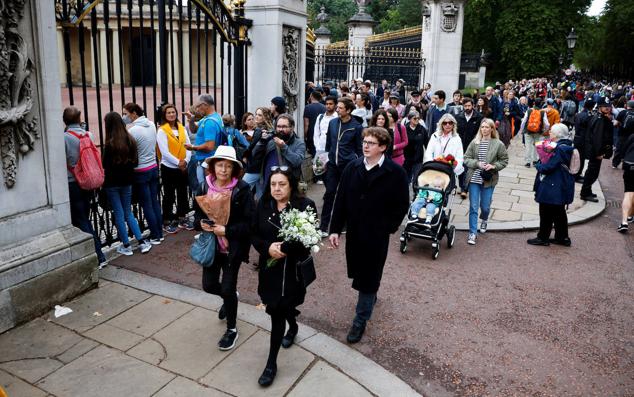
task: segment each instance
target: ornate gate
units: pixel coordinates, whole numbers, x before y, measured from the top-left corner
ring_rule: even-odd
[[[158,121],[157,110],[163,103],[174,103],[182,112],[189,109],[199,94],[209,93],[215,96],[219,113],[233,113],[238,120],[247,109],[246,80],[246,53],[249,42],[247,34],[250,21],[244,18],[244,0],[234,0],[229,8],[220,0],[55,0],[59,47],[63,54],[61,68],[64,74],[62,94],[64,106],[73,105],[82,110],[87,129],[91,130],[101,144],[104,140],[103,117],[109,111],[120,111],[126,102],[136,102],[144,109],[149,118]],[[109,246],[116,238],[116,231],[113,225],[110,212],[99,206],[96,192],[91,207],[91,219],[104,244]],[[144,225],[140,208],[135,208],[140,224]]]

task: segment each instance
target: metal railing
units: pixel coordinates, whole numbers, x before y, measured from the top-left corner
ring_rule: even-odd
[[[220,0],[53,0],[55,4],[57,27],[63,49],[63,67],[65,87],[61,87],[63,106],[75,106],[82,110],[84,120],[101,147],[105,136],[103,118],[106,112],[121,111],[125,103],[134,102],[140,105],[151,120],[159,121],[158,108],[165,103],[173,103],[184,112],[195,103],[194,97],[206,92],[214,95],[219,113],[233,113],[239,120],[247,108],[246,53],[249,42],[247,34],[250,21],[244,18],[244,0],[235,0],[230,9]],[[117,237],[110,211],[101,207],[96,191],[91,203],[91,220],[103,243],[109,246]],[[140,207],[135,204],[132,209],[142,228],[146,227]]]

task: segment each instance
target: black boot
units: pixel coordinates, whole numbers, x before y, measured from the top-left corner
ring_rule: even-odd
[[[355,324],[353,324],[347,336],[347,339],[348,343],[356,343],[360,341],[362,337],[365,330],[365,326],[359,326]]]
[[[267,367],[264,370],[262,374],[258,380],[259,385],[265,387],[266,387],[270,386],[273,382],[276,376],[277,369],[276,366],[271,368]]]

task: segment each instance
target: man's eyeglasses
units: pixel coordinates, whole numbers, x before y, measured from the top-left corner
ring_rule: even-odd
[[[280,171],[285,172],[289,170],[289,167],[287,166],[271,166],[270,169],[271,173],[272,172]]]
[[[363,142],[362,140],[362,144],[366,146],[371,146],[378,145],[378,142],[368,141],[364,140]]]

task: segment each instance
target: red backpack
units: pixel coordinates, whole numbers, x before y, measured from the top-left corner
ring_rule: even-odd
[[[92,141],[88,132],[81,135],[71,130],[66,131],[79,139],[79,154],[77,164],[73,167],[67,166],[69,171],[72,173],[80,187],[85,190],[91,190],[96,189],[102,186],[104,181],[104,170],[102,165],[100,153]]]

